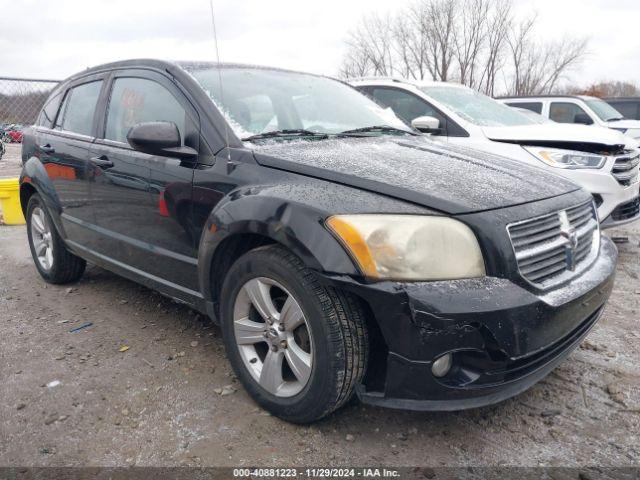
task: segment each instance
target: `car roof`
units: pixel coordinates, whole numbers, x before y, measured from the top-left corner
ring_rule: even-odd
[[[199,68],[236,68],[257,69],[301,74],[317,76],[322,76],[316,74],[291,70],[275,67],[227,62],[203,61],[172,61],[148,58],[141,58],[137,59],[129,59],[102,64],[88,68],[69,77],[63,82],[67,82],[75,79],[94,74],[117,69],[134,68],[150,68],[160,70],[171,71],[177,68],[181,70],[191,70]]]
[[[602,99],[609,101],[633,102],[640,102],[640,97],[607,97]]]
[[[560,94],[556,95],[548,94],[544,94],[540,95],[514,96],[500,96],[495,98],[502,100],[521,100],[525,101],[530,100],[555,98],[568,99],[575,99],[580,100],[593,99],[597,99],[597,97],[585,95],[564,95]]]
[[[388,77],[372,76],[370,77],[361,77],[351,78],[347,80],[350,84],[359,85],[367,84],[368,85],[381,85],[404,84],[416,87],[443,86],[464,89],[468,89],[469,87],[458,83],[437,81],[421,80],[408,79],[400,77]]]

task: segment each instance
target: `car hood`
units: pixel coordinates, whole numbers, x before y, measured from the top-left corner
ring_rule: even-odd
[[[638,129],[640,129],[640,120],[626,119],[620,120],[610,121],[606,122],[609,127],[614,128]]]
[[[246,144],[253,149],[257,162],[263,165],[356,187],[408,201],[450,214],[459,214],[499,208],[536,201],[564,194],[579,189],[575,184],[546,170],[505,158],[462,147],[437,144],[423,136],[344,138],[324,140],[273,142],[262,144]]]
[[[580,125],[555,123],[516,126],[484,127],[482,129],[486,137],[492,140],[527,145],[535,145],[550,146],[556,144],[561,148],[565,145],[583,145],[588,150],[593,150],[588,146],[611,151],[617,151],[623,148],[635,148],[637,142],[610,128]]]

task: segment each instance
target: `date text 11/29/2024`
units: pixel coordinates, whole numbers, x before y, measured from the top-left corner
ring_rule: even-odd
[[[400,471],[396,469],[378,468],[366,467],[368,468],[251,468],[233,469],[233,478],[295,478],[299,477],[306,478],[401,478]]]

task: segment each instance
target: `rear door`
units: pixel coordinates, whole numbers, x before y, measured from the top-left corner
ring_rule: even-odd
[[[104,75],[93,75],[71,83],[68,89],[62,91],[46,105],[42,115],[40,125],[35,128],[36,151],[54,187],[61,209],[61,217],[65,235],[70,240],[89,246],[96,240],[91,227],[96,223],[91,206],[88,167],[89,151],[94,140],[97,121],[96,107],[105,84]]]
[[[134,150],[127,142],[126,136],[132,126],[141,122],[166,121],[175,123],[180,132],[183,145],[198,149],[199,125],[197,113],[177,86],[164,75],[149,70],[125,70],[115,72],[111,81],[109,99],[100,129],[100,134],[93,147],[90,161],[93,171],[93,205],[101,236],[99,253],[123,264],[141,274],[191,294],[198,290],[197,267],[197,243],[191,230],[191,203],[194,162],[184,162],[177,158],[151,155]]]

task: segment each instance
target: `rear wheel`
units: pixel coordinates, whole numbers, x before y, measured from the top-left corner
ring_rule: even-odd
[[[77,281],[83,275],[86,265],[86,261],[69,252],[54,226],[51,218],[39,195],[35,194],[30,197],[27,209],[27,229],[29,244],[36,268],[40,274],[47,282],[59,284]]]
[[[221,294],[221,318],[225,344],[230,361],[238,377],[252,397],[263,407],[278,417],[297,423],[307,423],[320,419],[341,406],[352,397],[356,385],[363,377],[367,360],[368,346],[363,310],[356,300],[343,292],[321,285],[314,272],[304,267],[299,258],[280,246],[273,245],[252,250],[235,262],[224,281]]]

